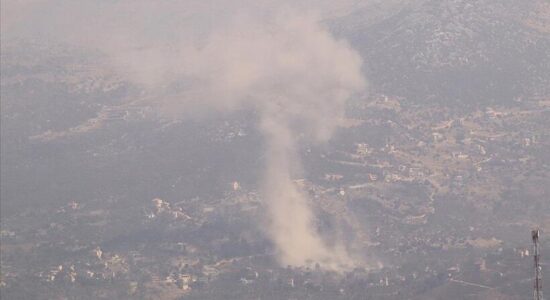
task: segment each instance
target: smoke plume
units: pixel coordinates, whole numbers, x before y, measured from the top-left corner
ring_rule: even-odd
[[[204,85],[202,91],[209,91],[201,98],[214,108],[225,110],[248,106],[254,107],[259,112],[260,120],[259,128],[266,140],[266,166],[263,191],[269,210],[269,232],[279,252],[279,259],[282,264],[301,265],[314,261],[328,268],[337,269],[353,263],[341,246],[326,244],[314,228],[314,217],[307,198],[294,185],[292,175],[300,170],[300,162],[296,151],[297,135],[305,135],[311,142],[324,142],[330,138],[339,118],[343,117],[345,100],[355,93],[361,91],[365,84],[360,70],[361,59],[346,42],[336,39],[311,15],[278,14],[269,22],[242,21],[212,36],[202,48],[195,49],[186,76],[194,79]]]
[[[327,244],[314,227],[315,218],[307,198],[294,184],[293,178],[301,169],[297,146],[297,136],[305,137],[310,143],[325,143],[332,135],[338,119],[343,116],[345,103],[348,97],[365,89],[365,81],[361,73],[361,58],[346,41],[335,38],[322,24],[319,15],[306,13],[301,9],[280,8],[266,0],[246,11],[242,6],[223,7],[208,14],[203,13],[209,8],[201,1],[189,1],[184,5],[175,5],[168,2],[118,1],[110,4],[87,2],[85,11],[68,1],[57,13],[54,6],[49,6],[49,14],[24,8],[25,14],[34,17],[35,27],[54,30],[38,32],[43,36],[63,36],[78,44],[99,49],[109,57],[110,63],[121,74],[131,81],[145,87],[153,97],[152,104],[178,116],[215,112],[230,112],[241,108],[254,109],[259,115],[258,129],[264,134],[266,148],[263,193],[269,209],[267,231],[275,244],[281,264],[300,265],[310,262],[319,262],[324,267],[337,269],[353,263],[342,246]],[[16,22],[22,23],[20,33],[30,31],[28,23],[13,17],[8,24],[13,35]],[[71,17],[47,18],[65,13]]]

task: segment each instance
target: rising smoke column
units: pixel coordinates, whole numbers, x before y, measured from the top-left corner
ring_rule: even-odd
[[[336,269],[353,264],[342,246],[326,244],[313,227],[314,217],[306,196],[299,191],[292,180],[292,172],[301,170],[296,145],[296,136],[303,135],[312,142],[325,142],[330,138],[339,118],[343,117],[345,102],[350,95],[363,89],[365,84],[360,71],[361,59],[344,41],[336,40],[328,31],[321,27],[314,16],[279,16],[272,23],[257,25],[255,30],[243,31],[242,26],[237,26],[238,37],[226,32],[221,40],[212,39],[211,48],[224,48],[224,54],[209,53],[210,49],[205,49],[208,57],[222,57],[222,61],[215,64],[222,67],[222,73],[214,77],[214,85],[222,84],[222,94],[231,91],[232,102],[245,101],[259,110],[260,120],[259,129],[263,133],[266,143],[266,166],[263,189],[269,211],[270,222],[268,230],[278,250],[280,262],[284,265],[304,265],[309,261],[320,262],[324,267]]]
[[[299,163],[295,147],[294,132],[284,123],[270,115],[262,119],[262,130],[267,141],[266,166],[263,190],[266,198],[270,216],[269,231],[279,253],[278,258],[282,265],[304,265],[310,262],[317,262],[326,268],[338,270],[352,265],[352,261],[343,248],[329,248],[316,231],[313,226],[314,217],[308,204],[308,200],[292,181],[292,170],[297,168]]]
[[[321,24],[315,15],[297,14],[284,11],[276,14],[268,14],[258,18],[240,15],[230,24],[215,30],[206,38],[190,43],[190,39],[168,45],[146,43],[124,48],[125,43],[136,38],[126,38],[104,49],[110,53],[115,65],[133,80],[160,93],[154,102],[172,113],[181,114],[192,112],[230,112],[237,109],[247,108],[257,110],[259,117],[258,129],[264,134],[266,149],[265,174],[263,180],[263,194],[267,203],[269,220],[267,230],[277,249],[279,262],[283,265],[303,265],[309,262],[319,262],[323,267],[337,269],[354,264],[342,246],[327,244],[314,228],[314,215],[305,195],[300,192],[293,182],[292,174],[300,171],[300,162],[296,147],[298,136],[312,143],[324,143],[330,138],[339,119],[343,117],[345,102],[352,94],[360,92],[365,88],[365,81],[361,73],[361,58],[345,41],[336,39]],[[163,90],[163,86],[184,81],[185,90],[175,95]]]

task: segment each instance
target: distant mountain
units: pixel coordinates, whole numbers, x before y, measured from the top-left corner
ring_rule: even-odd
[[[373,88],[385,93],[405,96],[411,101],[435,101],[458,105],[469,104],[484,104],[509,102],[518,97],[537,97],[550,94],[550,4],[546,1],[508,1],[486,0],[468,1],[456,0],[434,1],[409,1],[407,5],[389,7],[385,19],[380,12],[371,16],[368,11],[361,14],[355,13],[336,23],[335,29],[349,38],[356,48],[360,50],[366,62],[366,69]]]

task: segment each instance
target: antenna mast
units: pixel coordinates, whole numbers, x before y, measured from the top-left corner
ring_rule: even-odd
[[[534,285],[533,300],[543,300],[542,285],[542,269],[540,265],[540,255],[539,242],[540,230],[536,229],[532,231],[532,237],[534,248],[534,260],[535,276]]]

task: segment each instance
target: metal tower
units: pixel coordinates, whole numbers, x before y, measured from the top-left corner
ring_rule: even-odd
[[[540,258],[539,239],[540,233],[539,229],[534,229],[536,230],[532,230],[532,238],[534,246],[534,262],[535,274],[534,285],[533,300],[543,300],[542,285],[542,269],[540,265]]]

